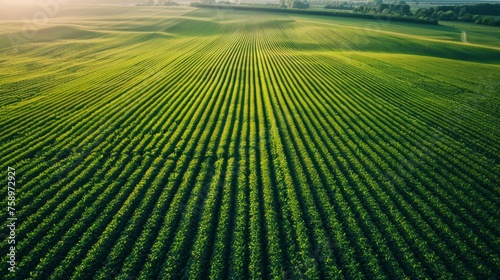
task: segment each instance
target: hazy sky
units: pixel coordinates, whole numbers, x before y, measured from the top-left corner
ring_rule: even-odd
[[[6,4],[35,4],[35,6],[38,2],[38,0],[0,0],[0,2],[2,2]],[[49,2],[49,0],[43,0],[41,1],[45,1]],[[81,0],[77,0],[79,1]]]
[[[29,4],[36,5],[40,1],[45,2],[58,1],[56,0],[0,0],[0,4]],[[139,3],[145,0],[97,0],[97,2],[102,3]],[[79,4],[86,3],[91,4],[96,0],[59,0],[62,2],[70,4],[71,3]],[[443,2],[447,1],[460,2],[475,2],[479,0],[422,0],[418,0],[421,2]],[[487,0],[487,2],[500,2],[500,0]],[[412,2],[416,0],[406,0],[409,2]],[[195,1],[197,0],[192,0]]]
[[[1,1],[4,3],[13,4],[13,3],[22,4],[37,4],[38,2],[38,0],[4,0],[0,0]]]
[[[0,3],[19,4],[32,4],[36,5],[39,1],[45,2],[45,3],[53,1],[58,1],[56,0],[0,0]],[[97,2],[102,3],[139,3],[145,1],[143,0],[97,0]],[[61,2],[68,3],[86,3],[91,4],[96,0],[61,0]],[[195,1],[197,0],[192,0]]]
[[[0,2],[12,4],[12,3],[25,4],[35,4],[35,5],[40,1],[44,3],[48,3],[54,1],[58,1],[56,0],[4,0],[0,0]],[[91,3],[94,1],[92,0],[64,0],[60,2],[69,3]]]

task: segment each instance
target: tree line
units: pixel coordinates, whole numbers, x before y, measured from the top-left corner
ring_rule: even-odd
[[[402,15],[411,16],[413,15],[410,10],[410,6],[403,1],[398,2],[400,3],[395,4],[381,3],[377,5],[379,6],[374,6],[362,5],[357,7],[353,10],[354,12],[365,13],[389,14],[391,15],[402,16]]]
[[[359,18],[379,20],[385,21],[404,22],[430,24],[434,25],[438,24],[437,20],[433,19],[420,19],[412,17],[395,16],[387,14],[373,14],[355,13],[336,11],[307,10],[299,9],[288,9],[280,8],[260,7],[247,6],[227,5],[221,5],[207,4],[192,2],[190,6],[201,8],[227,9],[240,10],[258,11],[277,12],[282,12],[314,15],[333,16],[355,18]]]
[[[439,20],[446,21],[454,21],[473,22],[479,24],[494,26],[500,26],[500,20],[489,16],[500,16],[500,4],[491,4],[485,3],[448,6],[439,6],[427,8],[420,8],[414,14],[410,10],[410,6],[403,1],[401,1],[396,4],[382,3],[379,0],[378,5],[362,5],[354,8],[353,11],[357,13],[390,15],[400,17],[413,17],[419,20],[428,21],[435,21]]]
[[[154,0],[148,0],[146,1],[141,3],[137,3],[136,6],[177,6],[178,4],[178,3],[172,0],[159,0],[155,2]]]
[[[496,19],[488,16],[500,16],[500,4],[494,4],[483,3],[479,4],[458,5],[450,6],[440,6],[428,8],[421,8],[416,11],[415,16],[421,18],[428,18],[446,21],[455,21],[472,22],[479,24],[494,26],[500,26],[500,19]]]

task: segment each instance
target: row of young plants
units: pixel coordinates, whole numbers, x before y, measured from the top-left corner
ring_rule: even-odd
[[[76,180],[74,185],[67,185],[63,187],[66,188],[73,188],[73,189],[80,184],[81,184],[80,181]],[[89,174],[82,173],[80,176],[82,179],[82,180],[89,177]],[[96,167],[95,163],[91,165],[89,166],[93,167],[88,170],[95,170]],[[72,205],[71,200],[66,200],[65,204],[68,205]],[[41,227],[39,227],[40,231],[38,231],[43,233],[43,226]],[[47,224],[51,224],[50,219],[46,219],[47,223]],[[30,235],[36,240],[37,239],[35,234]],[[55,213],[60,214],[64,212],[58,212],[56,211]],[[95,162],[95,159],[99,159],[99,157],[93,157],[95,158],[94,161]],[[45,244],[41,243],[38,245],[47,245]],[[64,211],[64,207],[62,207],[61,210]],[[36,257],[36,255],[32,255],[30,256]],[[85,190],[85,188],[81,188],[84,190]],[[67,191],[70,193],[71,193],[71,191]],[[83,176],[87,176],[86,177],[82,177]],[[53,235],[52,238],[54,237]],[[121,182],[123,182],[122,180]],[[103,187],[105,187],[104,185]],[[46,205],[48,205],[47,203]],[[53,214],[52,216],[54,216]],[[43,225],[43,223],[41,224]],[[90,156],[89,157],[90,159]],[[29,219],[29,216],[28,217]],[[56,217],[57,219],[57,216]],[[22,247],[21,248],[22,250]]]
[[[79,184],[77,179],[77,181],[75,181],[76,184],[72,186],[77,186]],[[124,181],[122,180],[120,180],[119,183],[124,183]],[[62,211],[60,212],[54,211],[59,214],[63,213]],[[135,163],[139,166],[141,164],[138,162]],[[151,102],[152,104],[151,99],[147,99]],[[133,118],[128,119],[131,120],[135,118]],[[124,139],[127,136],[123,136]],[[109,161],[110,164],[113,161]],[[85,190],[85,188],[82,188],[82,190]],[[97,191],[100,189],[94,189]],[[41,244],[45,243],[43,242],[39,243]],[[36,255],[33,255],[33,257],[36,257]],[[105,185],[102,187],[106,187]],[[77,207],[75,210],[78,209]],[[91,215],[88,216],[92,217]],[[92,169],[93,168],[89,169],[92,170]],[[71,201],[72,200],[68,201],[71,202]],[[112,176],[111,179],[113,178]],[[100,208],[95,208],[98,209]],[[68,216],[71,217],[73,216]],[[28,271],[30,270],[25,270]],[[93,164],[92,166],[94,166]],[[63,230],[62,232],[64,232]],[[88,178],[88,175],[87,176]]]
[[[165,213],[167,205],[173,195],[172,187],[173,189],[172,181],[176,180],[171,174],[181,174],[183,169],[182,161],[187,158],[175,153],[174,149],[177,148],[174,144],[181,139],[182,132],[188,123],[185,122],[183,127],[179,126],[173,135],[174,130],[168,130],[170,132],[168,137],[158,137],[162,139],[161,148],[154,149],[153,155],[157,154],[168,159],[168,165],[173,167],[160,172],[162,175],[159,184],[169,186],[164,188],[158,201],[160,201],[153,210],[151,217],[143,228],[139,230],[133,222],[129,223],[129,227],[137,230],[120,236],[123,241],[118,241],[109,256],[105,267],[100,271],[100,275],[105,275],[112,272],[130,276],[132,275],[133,267],[137,267],[141,263],[140,260],[144,258],[145,252],[154,239],[150,237],[156,233],[154,229],[158,229],[159,223],[163,217],[161,213]],[[189,107],[185,105],[174,106],[169,108],[175,108],[176,114],[159,114],[169,118],[168,122],[155,122],[155,126],[154,131],[167,131],[166,124],[175,122],[179,115],[186,114]],[[125,244],[135,242],[141,245],[130,247]],[[177,103],[181,102],[186,102],[190,99],[177,98]],[[187,141],[184,140],[184,144],[179,147],[186,147]],[[169,154],[174,154],[175,157],[165,156]],[[183,79],[176,78],[181,81],[188,76],[183,76]],[[123,272],[119,271],[123,266]],[[158,127],[160,123],[163,127]],[[176,159],[181,162],[175,162]]]
[[[326,191],[319,187],[323,184],[324,186],[335,185],[334,179],[325,165],[321,155],[319,155],[321,147],[317,148],[308,144],[304,144],[314,142],[318,137],[311,138],[306,133],[311,127],[311,123],[304,124],[303,120],[299,117],[306,111],[301,111],[286,114],[286,116],[297,116],[290,119],[296,124],[288,125],[285,127],[296,127],[304,133],[295,134],[299,131],[294,131],[289,135],[299,135],[301,139],[296,143],[300,144],[302,141],[302,148],[294,148],[300,149],[304,152],[298,154],[302,159],[301,165],[309,171],[304,174],[308,175],[309,185],[316,186],[310,190],[314,195],[316,203],[321,210],[319,211],[323,219],[323,223],[332,229],[334,228],[339,229],[339,221],[331,218],[333,210],[332,206],[328,201],[329,199]],[[288,70],[286,66],[292,56],[288,56],[284,59],[277,62],[284,73],[284,80],[282,84],[287,85],[284,92],[289,93],[300,92],[304,90],[295,82],[298,77],[293,77],[296,75]],[[338,254],[337,257],[339,263],[349,263],[346,277],[361,277],[362,274],[361,269],[356,260],[352,259],[352,254],[342,253],[343,257]],[[294,105],[285,105],[285,107],[295,110],[300,110]],[[282,98],[286,99],[292,94],[282,94]],[[329,233],[331,237],[337,233],[333,231]],[[365,255],[370,256],[369,251],[365,250]],[[348,262],[343,259],[347,257],[351,258]],[[377,266],[372,264],[375,270]],[[283,103],[290,104],[289,101]]]
[[[379,117],[379,119],[380,119],[380,118]]]
[[[237,112],[235,104],[239,104],[237,93],[231,96],[221,98],[226,101],[224,115],[217,117],[218,128],[213,134],[221,137],[219,142],[214,145],[215,150],[209,154],[215,162],[216,170],[212,176],[212,180],[209,186],[209,193],[205,200],[201,215],[201,218],[195,239],[194,246],[190,251],[189,258],[182,263],[177,264],[176,272],[180,275],[192,278],[200,278],[204,273],[202,266],[207,265],[210,255],[210,249],[209,244],[212,244],[212,240],[218,220],[218,210],[220,207],[221,187],[226,176],[228,163],[228,152],[231,141],[231,137],[234,133]],[[224,72],[219,81],[220,88],[214,88],[214,93],[218,92],[227,93],[229,88],[233,88],[236,78],[236,73],[235,69],[238,64],[237,60],[241,56],[235,55],[229,60],[230,66],[225,68],[227,72]],[[166,270],[161,274],[175,278],[175,274],[170,270]],[[239,44],[231,40],[230,42],[234,44]]]
[[[285,84],[287,83],[283,83],[281,84]],[[299,115],[300,117],[300,114],[296,114]],[[463,271],[465,270],[460,270]],[[448,184],[449,184],[449,183],[448,182]]]
[[[459,155],[464,152],[460,150],[460,146],[457,146],[455,150],[449,150],[457,143],[453,143],[453,140],[439,132],[429,133],[424,133],[423,127],[412,130],[412,137],[408,137],[407,133],[402,133],[409,141],[400,142],[407,147],[401,149],[407,149],[416,146],[421,146],[425,148],[425,145],[430,145],[427,151],[432,151],[432,149],[439,151],[441,149],[458,155],[451,157],[445,157],[440,153],[434,153],[433,155],[438,157],[436,161],[430,162],[435,165],[441,165],[452,160],[454,168],[448,169],[448,164],[443,168],[447,169],[446,173],[436,170],[436,172],[441,173],[443,177],[449,177],[448,173],[457,174],[462,182],[462,184],[458,184],[461,181],[453,182],[462,187],[465,183],[469,183],[481,181],[485,173],[478,176],[474,172],[470,172],[472,169],[481,172],[490,167],[486,166],[478,170],[477,166],[483,165],[482,161],[479,161],[473,165],[469,165],[467,161],[463,160],[466,155]],[[482,201],[487,205],[491,205],[492,201],[488,201],[493,193],[489,193],[479,188],[467,189],[473,192],[479,191],[485,193],[481,196],[479,193],[474,195],[480,195],[476,198]],[[400,120],[399,127],[406,121],[399,116],[396,114],[388,121]],[[435,135],[440,133],[441,135],[439,140],[434,140]],[[397,127],[399,124],[388,124],[393,127]],[[471,212],[475,211],[474,207],[471,207]],[[424,139],[429,137],[431,141]],[[472,175],[476,175],[476,177],[469,177]],[[495,208],[489,208],[490,211]],[[471,160],[475,160],[474,156]]]
[[[377,265],[375,264],[374,260],[371,260],[373,266],[369,268],[372,269],[377,269]],[[304,89],[296,89],[292,91],[289,92],[300,92]],[[314,138],[310,138],[307,142],[311,143],[309,142],[313,139],[317,139],[317,137],[312,137]],[[373,275],[373,272],[365,272],[369,275]],[[316,130],[319,131],[323,130],[326,128],[324,128]],[[346,178],[340,179],[345,182]],[[318,156],[314,156],[314,158],[321,158]],[[360,237],[360,240],[363,240],[363,237]],[[347,169],[346,170],[350,167],[347,167],[343,169]],[[338,167],[333,167],[336,169],[338,169]],[[303,114],[299,114],[297,115],[301,115]],[[361,235],[362,236],[363,236],[362,232]],[[308,111],[303,111],[306,112]],[[306,126],[309,127],[311,126]],[[329,142],[324,142],[327,143]]]
[[[498,206],[495,167],[487,166],[480,153],[470,154],[452,133],[456,116],[439,111],[445,99],[428,103],[429,95],[424,88],[407,92],[409,84],[382,75],[374,69],[377,63],[365,64],[356,56],[346,58],[343,54],[312,55],[298,43],[316,36],[302,30],[298,33],[262,16],[226,26],[224,35],[206,37],[202,44],[188,39],[178,39],[175,56],[160,55],[164,48],[154,42],[147,53],[130,59],[123,76],[90,74],[68,88],[86,83],[100,94],[96,97],[84,90],[76,98],[64,90],[54,93],[46,110],[37,105],[28,112],[28,120],[21,119],[21,113],[13,115],[31,135],[18,148],[41,136],[43,143],[14,156],[29,169],[23,175],[24,181],[18,235],[23,241],[18,247],[19,271],[14,277],[39,279],[138,278],[200,279],[205,277],[246,279],[323,278],[488,278],[499,269],[496,210]],[[495,151],[493,138],[478,135],[479,129],[468,129],[479,117],[472,116],[458,126],[487,151]],[[59,106],[70,108],[71,114],[43,126],[32,123],[48,118],[50,110],[57,111]],[[1,139],[11,139],[16,132],[0,132]],[[0,154],[4,160],[15,152],[10,149]],[[127,55],[116,49],[112,54],[118,57]]]

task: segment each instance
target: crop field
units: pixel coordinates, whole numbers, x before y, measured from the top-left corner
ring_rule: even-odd
[[[432,26],[316,16],[189,8],[86,6],[66,6],[26,37],[25,22],[3,12],[0,17],[0,158],[3,180],[0,279],[339,279],[492,279],[500,277],[500,28],[469,24]],[[8,228],[7,201],[15,201],[15,230]],[[7,197],[7,176],[15,185],[15,200]],[[9,272],[12,249],[15,245],[15,271]],[[15,244],[8,241],[14,231]]]

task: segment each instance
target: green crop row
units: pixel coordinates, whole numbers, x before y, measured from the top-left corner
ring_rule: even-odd
[[[188,8],[121,7],[116,18],[81,16],[103,36],[82,40],[71,38],[23,45],[11,62],[0,61],[1,76],[0,87],[13,94],[1,104],[0,161],[16,168],[18,182],[16,238],[16,273],[8,273],[7,256],[2,256],[0,279],[345,279],[495,278],[500,270],[498,156],[499,147],[498,118],[496,84],[477,86],[484,81],[472,73],[498,80],[498,66],[486,61],[467,62],[457,58],[426,57],[443,46],[458,53],[456,43],[436,39],[436,34],[455,36],[454,31],[427,26],[430,38],[414,38],[387,23],[375,34],[366,34],[362,20],[344,19],[335,22],[311,15],[296,15]],[[493,55],[498,49],[465,45],[476,54],[483,52]],[[34,69],[23,77],[21,71],[7,71],[10,65]]]

